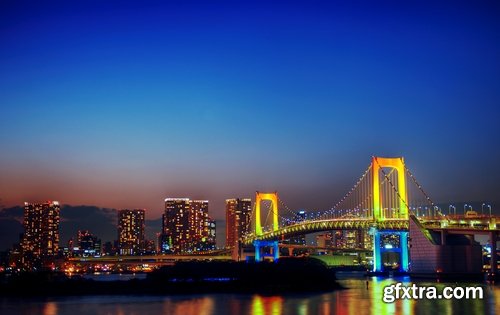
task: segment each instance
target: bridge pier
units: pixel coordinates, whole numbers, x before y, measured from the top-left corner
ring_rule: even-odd
[[[496,231],[494,232],[490,232],[491,253],[490,263],[491,271],[492,275],[496,275],[497,269],[497,244],[498,236],[497,238],[497,233]]]
[[[447,236],[448,232],[446,230],[442,230],[441,233],[441,245],[447,245]]]
[[[253,244],[255,248],[255,261],[257,262],[261,262],[266,255],[263,255],[262,250],[263,247],[270,247],[271,249],[271,254],[273,258],[274,261],[277,261],[279,257],[279,252],[278,241],[270,241],[254,240]]]
[[[382,261],[383,253],[392,252],[399,253],[400,259],[399,271],[408,271],[409,264],[408,245],[408,231],[378,231],[378,230],[374,232],[373,238],[374,242],[373,247],[373,272],[383,272],[383,263]],[[389,234],[396,235],[399,237],[399,247],[396,247],[390,244],[382,244],[382,236]]]

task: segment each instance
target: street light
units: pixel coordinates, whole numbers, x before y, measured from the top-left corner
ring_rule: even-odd
[[[487,205],[487,206],[489,209],[489,215],[491,218],[491,205]]]
[[[482,203],[481,210],[481,214],[484,215],[484,209],[483,211],[485,204],[486,203]]]
[[[452,207],[454,210],[454,215],[456,215],[456,207],[453,205],[449,205],[449,211]]]
[[[466,208],[468,205],[469,204],[464,204],[464,216],[466,213]]]
[[[440,211],[439,207],[438,206],[434,206],[434,216],[435,216],[439,215]]]

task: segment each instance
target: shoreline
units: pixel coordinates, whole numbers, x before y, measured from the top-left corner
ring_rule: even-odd
[[[323,264],[311,259],[297,259],[282,259],[276,263],[205,262],[187,262],[165,267],[147,274],[146,279],[138,279],[106,281],[98,281],[81,277],[70,278],[64,274],[50,272],[28,273],[12,275],[7,277],[3,276],[0,282],[0,296],[57,296],[80,295],[159,295],[219,293],[268,294],[303,293],[311,293],[328,292],[344,288],[337,281],[335,273]]]

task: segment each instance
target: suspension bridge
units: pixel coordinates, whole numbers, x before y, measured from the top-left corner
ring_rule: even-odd
[[[294,236],[333,230],[355,230],[368,232],[372,240],[374,272],[383,270],[382,255],[387,252],[397,253],[400,258],[400,271],[409,271],[409,238],[408,234],[411,218],[417,221],[423,228],[444,234],[451,233],[475,234],[489,233],[491,242],[496,244],[499,229],[496,223],[496,217],[473,214],[469,215],[457,215],[450,212],[446,215],[432,200],[406,166],[402,157],[392,158],[373,157],[370,165],[346,195],[329,210],[317,213],[308,219],[296,219],[297,213],[290,210],[278,196],[277,192],[267,193],[257,191],[252,216],[254,229],[240,240],[243,245],[255,247],[255,260],[260,261],[264,258],[262,248],[270,248],[272,259],[279,259],[279,242]],[[261,209],[264,200],[269,204],[267,217],[263,225]],[[388,236],[396,240],[396,247],[386,242]],[[492,257],[496,257],[496,247],[492,246]],[[492,270],[496,270],[496,260],[492,260]],[[277,210],[285,210],[283,215]]]
[[[123,257],[75,258],[70,262],[84,264],[110,263],[123,264],[147,263],[155,265],[170,264],[182,260],[240,259],[243,248],[253,247],[256,261],[261,261],[269,257],[275,260],[279,258],[279,248],[288,248],[291,253],[294,248],[320,248],[320,246],[285,244],[283,241],[302,235],[320,232],[343,231],[361,231],[367,235],[368,243],[364,242],[363,246],[356,245],[353,251],[373,251],[373,271],[380,271],[384,270],[383,259],[384,253],[396,253],[399,257],[399,271],[408,271],[411,259],[412,268],[416,265],[415,258],[409,255],[410,243],[424,247],[423,256],[444,256],[436,248],[447,244],[449,236],[457,235],[461,236],[488,235],[490,244],[496,244],[500,231],[498,223],[500,217],[490,215],[478,214],[472,211],[457,216],[455,207],[450,206],[447,213],[434,203],[407,167],[402,157],[392,158],[372,157],[371,163],[349,191],[335,204],[328,210],[308,214],[308,218],[300,217],[296,211],[292,211],[278,196],[278,192],[257,192],[250,222],[252,229],[247,225],[248,233],[240,239],[237,246],[218,252],[211,252],[186,255],[158,255],[143,257]],[[410,240],[411,227],[423,230],[424,237],[419,240]],[[496,259],[491,259],[491,272],[496,273]],[[497,257],[497,246],[491,246],[491,257]],[[267,210],[267,216],[263,216],[262,210]],[[427,247],[435,248],[426,253]]]

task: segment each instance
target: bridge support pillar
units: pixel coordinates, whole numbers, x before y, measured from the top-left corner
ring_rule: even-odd
[[[399,271],[408,271],[409,265],[408,231],[375,231],[373,237],[374,242],[373,247],[373,272],[383,272],[383,260],[382,262],[383,253],[388,252],[392,252],[399,253],[400,259]],[[382,237],[385,235],[397,235],[399,238],[399,247],[392,244],[383,242]]]
[[[382,270],[382,257],[380,245],[380,239],[381,233],[377,231],[374,234],[373,238],[374,242],[373,247],[373,271],[376,272],[381,272]]]
[[[491,253],[491,257],[490,262],[491,271],[492,275],[495,275],[497,271],[497,242],[498,238],[497,236],[497,232],[490,232]]]
[[[277,261],[279,257],[279,250],[278,241],[270,241],[254,240],[253,244],[255,248],[255,262],[259,262],[263,261],[264,257],[269,256],[273,258],[273,261]],[[270,247],[271,249],[271,255],[267,255],[262,252],[262,247]]]
[[[401,263],[400,270],[405,272],[409,271],[409,253],[408,240],[408,236],[409,232],[405,231],[406,232],[400,232],[400,238],[401,258]]]
[[[448,234],[446,230],[442,230],[441,233],[441,245],[447,245],[447,234]]]

